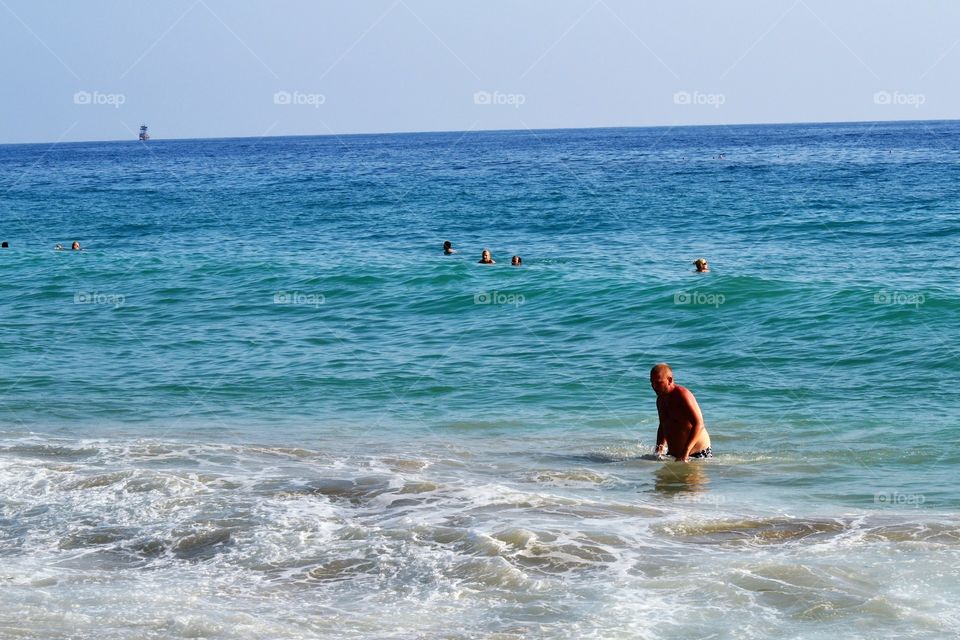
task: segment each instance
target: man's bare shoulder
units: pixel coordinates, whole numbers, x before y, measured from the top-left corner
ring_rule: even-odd
[[[688,402],[692,400],[695,401],[695,397],[693,393],[685,387],[676,384],[677,395]]]

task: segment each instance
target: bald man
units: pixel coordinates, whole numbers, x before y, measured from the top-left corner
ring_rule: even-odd
[[[670,455],[680,462],[686,462],[692,459],[713,457],[710,438],[705,428],[702,413],[692,392],[674,382],[672,369],[666,363],[659,363],[652,368],[650,374],[651,386],[657,395],[657,407],[659,419],[656,450],[657,456]]]

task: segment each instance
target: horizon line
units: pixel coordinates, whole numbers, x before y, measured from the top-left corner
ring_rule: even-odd
[[[960,118],[942,118],[938,119],[845,120],[802,121],[788,122],[702,123],[639,125],[528,128],[506,129],[472,129],[468,130],[454,129],[395,131],[382,131],[334,133],[309,133],[262,136],[178,137],[150,138],[149,142],[182,141],[235,140],[255,139],[259,140],[287,138],[375,136],[444,134],[535,132],[606,130],[617,129],[662,129],[687,128],[822,125],[885,124],[908,123],[930,123],[959,122]],[[55,145],[133,142],[147,144],[148,142],[132,138],[114,138],[116,139],[56,141],[0,142],[0,147],[31,145]]]

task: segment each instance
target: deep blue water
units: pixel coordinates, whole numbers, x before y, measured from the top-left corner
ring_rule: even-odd
[[[143,586],[143,567],[171,572],[152,588],[173,594],[198,575],[177,547],[197,532],[214,537],[198,545],[218,587],[253,595],[243,608],[267,603],[247,580],[266,580],[281,602],[321,562],[323,577],[307,592],[319,608],[362,603],[329,629],[280,606],[249,629],[235,619],[158,624],[155,633],[241,637],[275,634],[385,634],[383,609],[408,610],[412,592],[460,605],[424,605],[437,621],[467,620],[465,633],[527,633],[562,628],[602,637],[661,634],[618,626],[606,614],[639,614],[658,568],[640,567],[626,549],[647,548],[669,566],[676,543],[716,555],[716,576],[681,573],[671,597],[690,591],[690,610],[662,634],[702,633],[714,623],[764,638],[775,631],[770,615],[787,619],[785,635],[829,636],[851,624],[865,633],[903,623],[902,634],[937,634],[957,621],[916,604],[957,595],[925,570],[958,566],[960,309],[957,269],[960,228],[960,123],[921,122],[413,134],[0,146],[0,238],[12,244],[0,253],[0,461],[4,466],[0,550],[17,560],[7,579],[27,586],[5,604],[33,615],[51,614],[96,573]],[[646,373],[664,360],[699,399],[719,458],[693,470],[639,460],[656,435],[656,410]],[[364,513],[324,513],[336,544],[304,523],[289,576],[270,573],[291,543],[257,507],[284,509],[293,493],[316,509],[362,507]],[[523,529],[559,554],[618,574],[616,579],[526,561],[539,556]],[[385,539],[390,506],[382,495],[426,494]],[[725,613],[704,614],[693,591],[713,576]],[[147,494],[150,503],[183,495],[191,507],[136,517]],[[119,567],[62,563],[122,551],[133,559]],[[384,548],[424,568],[392,573],[383,565]],[[563,509],[588,505],[601,511],[588,527]],[[399,625],[411,634],[441,634],[415,616]],[[892,570],[883,559],[907,555],[917,568]],[[52,593],[53,604],[37,604],[33,580]],[[462,546],[487,535],[501,551]],[[476,265],[484,247],[492,250],[496,266]],[[697,256],[710,260],[710,274],[692,272]],[[137,551],[144,535],[165,554]],[[417,533],[432,518],[448,533]],[[117,596],[105,588],[84,593],[94,601]],[[770,556],[760,569],[748,562],[746,552]],[[150,599],[128,605],[149,612],[163,607]],[[770,602],[771,583],[794,585]],[[341,492],[325,489],[331,478],[352,484]],[[451,239],[459,254],[443,256],[442,241]],[[53,251],[77,239],[83,251]],[[211,607],[231,608],[205,591]],[[315,558],[341,559],[333,569]]]

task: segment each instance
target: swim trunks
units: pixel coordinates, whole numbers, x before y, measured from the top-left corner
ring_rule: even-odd
[[[691,459],[696,458],[714,458],[711,447],[708,447],[696,453],[694,453],[689,456]]]

